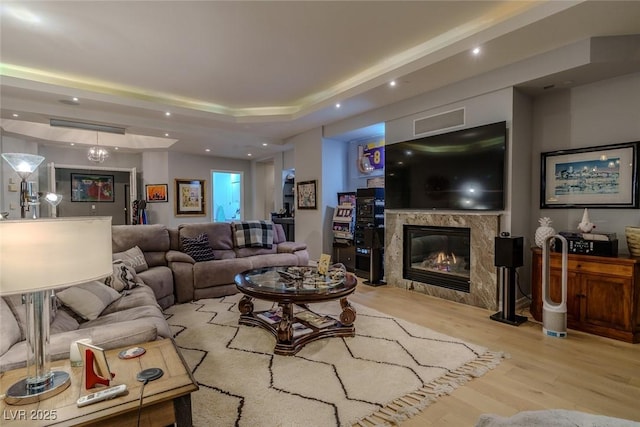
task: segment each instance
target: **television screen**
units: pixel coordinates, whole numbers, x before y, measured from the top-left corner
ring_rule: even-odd
[[[504,210],[504,180],[507,134],[506,121],[472,128],[385,145],[385,209],[450,210]]]

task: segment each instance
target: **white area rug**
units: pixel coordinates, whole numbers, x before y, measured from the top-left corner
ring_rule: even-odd
[[[356,304],[356,336],[348,338],[327,338],[309,344],[294,356],[273,355],[275,340],[270,333],[260,328],[238,325],[239,313],[236,305],[241,298],[240,294],[218,299],[206,299],[170,307],[165,312],[175,335],[175,339],[201,389],[192,395],[194,426],[340,426],[358,423],[364,426],[393,424],[409,417],[435,400],[499,364],[503,355]],[[340,312],[339,301],[315,304],[311,308],[318,313],[336,315]],[[255,300],[255,311],[272,308],[271,303]]]
[[[622,419],[584,413],[577,411],[555,409],[553,410],[527,411],[521,412],[511,417],[503,417],[491,414],[482,414],[475,427],[640,427],[640,423]]]

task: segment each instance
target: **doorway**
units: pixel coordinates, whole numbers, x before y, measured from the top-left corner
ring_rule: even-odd
[[[222,222],[239,221],[244,218],[243,195],[243,172],[239,171],[212,171],[212,199],[211,204],[212,222]]]

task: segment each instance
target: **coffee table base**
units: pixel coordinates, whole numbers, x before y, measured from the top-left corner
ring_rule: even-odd
[[[355,336],[355,328],[353,324],[356,317],[356,311],[348,302],[346,298],[339,299],[342,309],[339,321],[334,325],[323,328],[316,328],[301,321],[299,322],[307,324],[313,331],[295,338],[293,335],[293,323],[300,321],[295,319],[293,311],[293,303],[279,303],[283,313],[282,320],[278,323],[271,324],[257,316],[262,312],[253,313],[253,306],[252,297],[245,295],[241,300],[239,304],[240,315],[239,324],[243,325],[260,327],[270,332],[276,339],[276,343],[274,353],[280,355],[294,355],[308,343],[321,339],[331,337],[351,337]],[[308,310],[305,304],[301,306]]]

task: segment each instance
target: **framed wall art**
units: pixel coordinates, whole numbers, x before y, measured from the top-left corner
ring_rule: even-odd
[[[637,167],[639,142],[627,143],[541,153],[541,208],[639,208]]]
[[[145,186],[145,196],[146,201],[150,203],[161,202],[168,202],[168,184],[150,184]]]
[[[205,193],[205,180],[181,179],[175,179],[176,199],[175,203],[177,216],[202,216],[206,215]]]
[[[95,175],[71,173],[71,202],[114,202],[114,175]]]
[[[297,199],[297,209],[317,209],[316,198],[316,180],[312,180],[310,181],[306,181],[298,182],[296,187]]]

